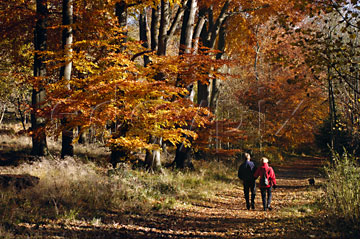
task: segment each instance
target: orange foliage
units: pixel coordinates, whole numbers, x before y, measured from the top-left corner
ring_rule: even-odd
[[[191,101],[183,98],[188,93],[186,86],[196,81],[211,77],[220,77],[217,68],[224,62],[212,60],[210,56],[193,55],[189,54],[180,56],[159,56],[150,53],[151,63],[146,68],[132,59],[136,53],[144,51],[139,42],[132,41],[125,44],[121,41],[122,35],[120,30],[108,19],[106,29],[99,30],[97,24],[91,24],[87,30],[84,38],[80,35],[74,43],[73,61],[77,77],[72,77],[70,90],[64,86],[66,82],[59,80],[47,85],[47,93],[50,104],[46,112],[52,123],[48,129],[55,134],[59,134],[61,129],[57,128],[56,119],[60,119],[66,115],[70,127],[81,126],[83,131],[95,125],[106,135],[108,145],[117,145],[130,150],[147,149],[154,149],[159,145],[149,143],[150,136],[161,137],[172,144],[183,143],[189,147],[190,142],[187,138],[197,139],[196,130],[204,127],[208,124],[210,113],[206,108],[195,107]],[[58,52],[52,52],[50,61],[57,69],[61,63]],[[83,29],[85,22],[77,22],[76,29]],[[115,123],[115,126],[111,132],[106,128]],[[158,73],[162,73],[161,81],[156,80]],[[118,134],[125,127],[127,132]],[[85,18],[90,21],[91,19],[81,15],[80,19]],[[97,33],[87,39],[91,32]],[[178,79],[181,74],[181,81]]]
[[[101,1],[74,1],[75,22],[72,27],[74,31],[73,56],[72,60],[74,69],[70,89],[64,86],[70,82],[60,81],[58,71],[64,61],[64,55],[61,49],[61,18],[58,14],[62,0],[51,0],[49,12],[48,33],[48,52],[46,52],[48,75],[47,79],[33,79],[28,81],[34,86],[46,84],[48,103],[44,112],[50,119],[49,130],[56,135],[61,132],[56,123],[65,115],[72,127],[80,126],[85,130],[95,125],[107,135],[108,144],[119,145],[133,150],[143,148],[150,149],[158,146],[149,143],[149,136],[158,136],[174,144],[184,142],[189,145],[187,138],[197,139],[196,143],[201,147],[206,148],[210,138],[214,140],[221,138],[222,142],[239,139],[243,133],[234,129],[232,122],[214,121],[208,109],[196,107],[190,100],[184,98],[188,93],[186,87],[199,80],[206,84],[212,77],[218,79],[224,76],[217,69],[226,62],[213,60],[213,54],[204,55],[160,56],[150,53],[151,63],[146,68],[132,59],[137,53],[146,51],[137,41],[122,42],[124,29],[119,28],[114,9],[117,1],[113,0]],[[253,48],[262,42],[261,54],[264,65],[260,82],[254,81],[254,72],[248,73],[249,90],[238,95],[241,102],[256,111],[260,100],[264,101],[265,110],[260,112],[266,115],[267,123],[266,134],[270,142],[280,137],[284,141],[301,137],[305,140],[304,129],[313,125],[320,113],[311,104],[318,105],[322,97],[306,75],[307,68],[278,67],[285,62],[280,57],[300,53],[295,51],[289,52],[282,50],[290,48],[290,42],[274,47],[271,34],[266,35],[263,23],[275,18],[281,27],[285,21],[296,22],[300,17],[299,12],[295,10],[296,1],[266,0],[249,1],[245,0],[229,1],[199,0],[199,8],[212,6],[215,20],[225,3],[229,3],[227,27],[227,53],[237,56],[241,64],[246,67],[252,64],[256,53]],[[13,46],[18,46],[32,42],[35,19],[35,1],[27,1],[3,0],[0,6],[0,32],[5,38],[20,43]],[[128,5],[139,9],[157,4],[161,1],[125,0]],[[215,130],[220,125],[225,129],[223,135]],[[278,64],[273,64],[274,56],[282,61]],[[127,129],[124,134],[117,134],[123,127]],[[183,1],[175,0],[170,4],[178,4]],[[270,78],[265,75],[266,71],[272,72]],[[155,80],[160,72],[162,81]],[[115,123],[111,131],[106,128]],[[289,123],[282,127],[287,118]],[[263,89],[258,95],[259,86]],[[301,103],[294,115],[294,110]],[[299,81],[295,76],[301,77]]]
[[[276,28],[274,23],[270,21],[270,25],[264,25],[259,29],[258,38],[258,43],[261,47],[258,54],[258,66],[253,73],[249,75],[245,88],[237,93],[237,97],[240,103],[249,107],[249,109],[255,112],[260,112],[261,128],[262,137],[267,143],[289,147],[295,147],[303,143],[312,143],[314,139],[314,131],[317,125],[321,123],[325,116],[327,111],[326,96],[323,92],[320,85],[315,82],[309,69],[304,63],[305,58],[300,48],[294,46],[293,41],[295,36],[285,36],[278,38],[273,37],[282,32],[281,28]],[[258,76],[258,80],[254,80],[256,73]],[[273,26],[271,31],[269,32],[270,26]],[[277,44],[274,44],[274,39],[276,39]]]

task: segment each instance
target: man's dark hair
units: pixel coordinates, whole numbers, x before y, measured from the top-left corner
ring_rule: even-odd
[[[249,150],[247,150],[243,152],[242,157],[243,160],[247,160],[246,156],[245,155],[247,152],[250,156],[251,158],[252,156],[251,151]]]
[[[251,157],[253,155],[252,150],[247,150],[244,152],[250,154]]]

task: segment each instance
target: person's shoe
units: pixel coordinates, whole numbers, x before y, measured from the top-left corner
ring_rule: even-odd
[[[270,205],[268,208],[269,211],[272,211],[272,207]]]
[[[254,203],[253,205],[252,203],[251,207],[254,211],[255,208]]]
[[[266,211],[268,209],[266,207],[262,210]]]
[[[248,205],[246,206],[247,210],[250,210],[250,205]]]

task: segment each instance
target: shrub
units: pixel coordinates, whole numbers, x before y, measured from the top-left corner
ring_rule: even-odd
[[[329,147],[333,147],[334,150],[342,155],[345,151],[350,152],[355,152],[358,156],[360,152],[359,145],[360,139],[358,134],[356,134],[351,130],[346,127],[346,123],[342,123],[339,119],[333,129],[331,129],[331,123],[330,119],[326,119],[320,127],[315,135],[315,139],[316,145],[320,148],[323,153],[329,153]],[[333,133],[334,141],[332,146],[331,140],[331,136]]]
[[[325,169],[328,178],[328,182],[325,186],[325,195],[324,199],[326,210],[333,216],[331,217],[341,221],[350,228],[359,229],[360,211],[360,169],[357,161],[355,157],[344,153],[341,157],[337,154],[333,154],[333,165]]]
[[[15,239],[15,237],[11,232],[7,231],[4,227],[0,226],[0,238],[3,239]]]

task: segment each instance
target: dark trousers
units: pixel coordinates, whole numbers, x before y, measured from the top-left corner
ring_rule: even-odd
[[[251,205],[253,209],[255,204],[256,203],[254,203],[256,191],[256,185],[254,180],[249,180],[251,181],[245,181],[243,182],[244,190],[244,194],[246,202],[246,205],[249,210],[250,206],[249,194],[251,191]]]
[[[272,187],[268,187],[270,188],[260,188],[261,192],[261,194],[263,205],[264,210],[268,209],[269,208],[271,204],[272,194]]]

